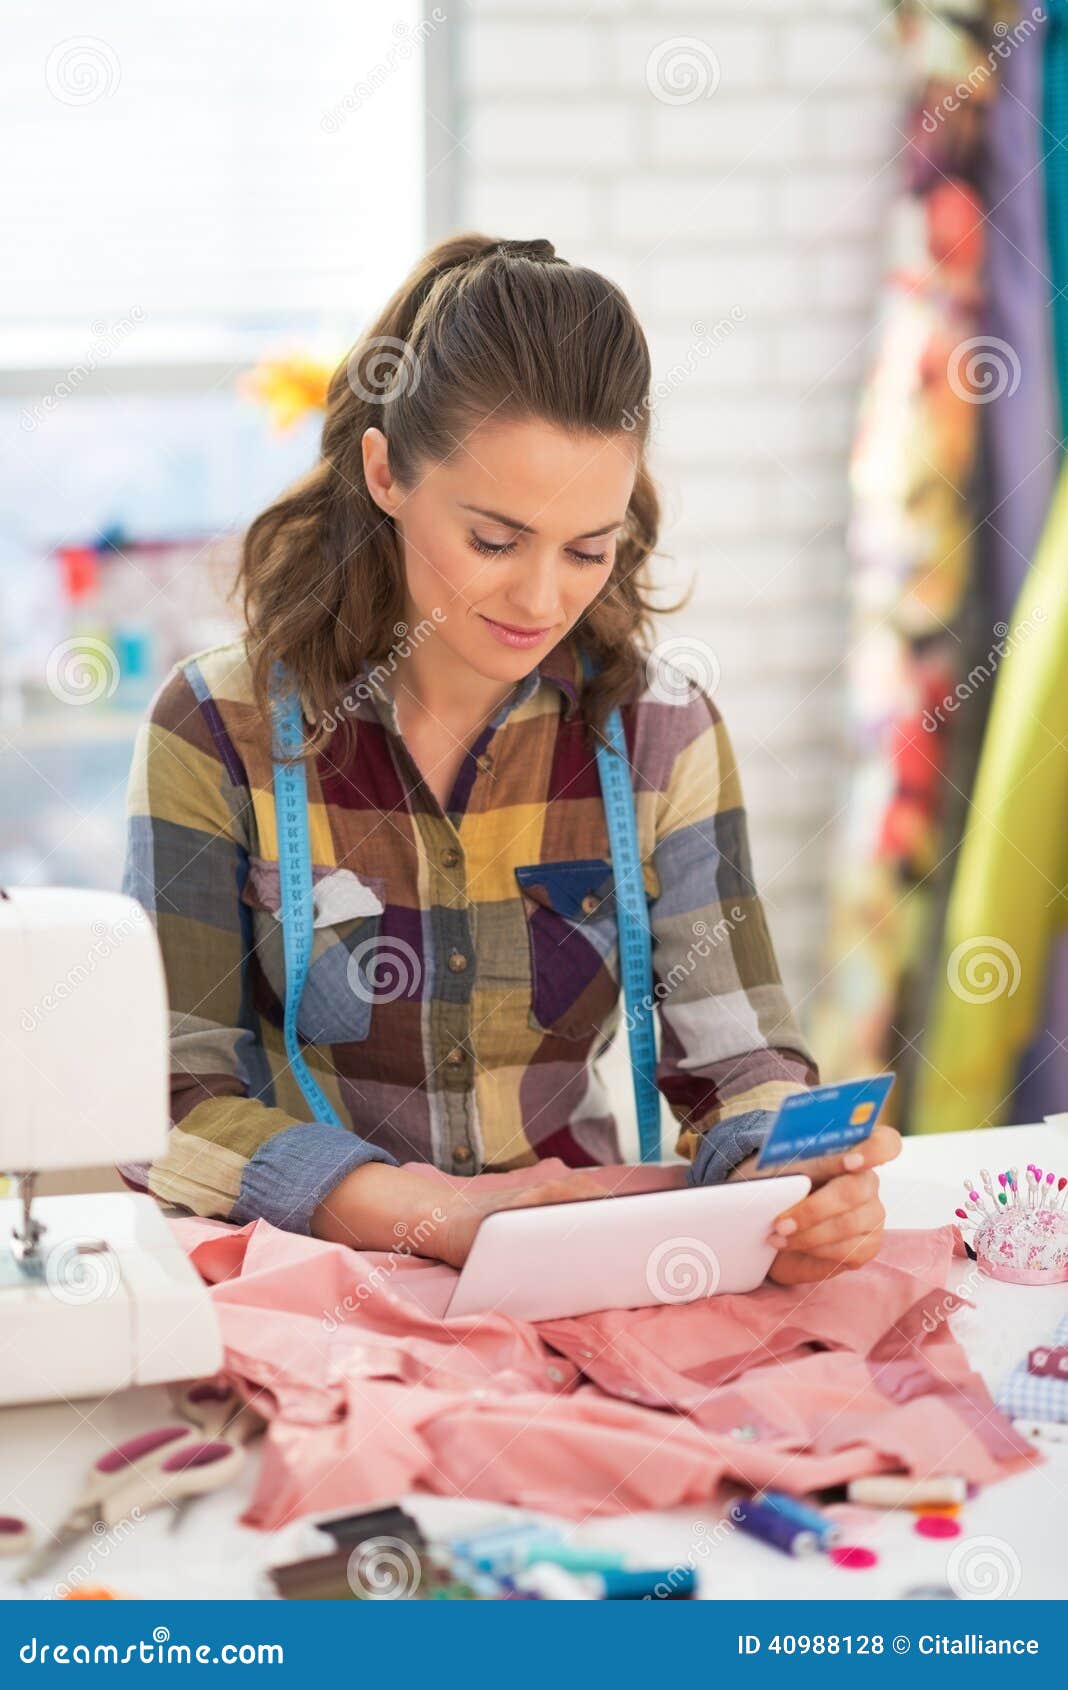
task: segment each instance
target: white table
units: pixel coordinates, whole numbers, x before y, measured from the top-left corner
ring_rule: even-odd
[[[874,1543],[881,1561],[870,1571],[850,1572],[831,1567],[822,1556],[794,1561],[734,1531],[717,1543],[712,1537],[719,1510],[709,1507],[596,1519],[573,1529],[576,1540],[625,1548],[647,1566],[695,1562],[703,1595],[712,1598],[894,1598],[916,1584],[943,1584],[953,1542],[927,1541],[913,1533],[911,1515],[890,1514]],[[321,1548],[306,1520],[269,1535],[236,1524],[256,1481],[256,1445],[239,1484],[198,1502],[175,1532],[161,1513],[150,1514],[119,1539],[84,1540],[38,1584],[24,1589],[13,1582],[14,1567],[0,1560],[0,1597],[45,1596],[78,1565],[85,1580],[137,1597],[242,1598],[273,1594],[262,1568]],[[119,1392],[107,1399],[0,1410],[0,1513],[20,1513],[47,1529],[60,1521],[89,1463],[105,1446],[170,1417],[169,1397],[162,1387]],[[883,1175],[883,1194],[891,1226],[937,1226],[952,1218],[964,1175],[1034,1162],[1068,1172],[1068,1116],[1050,1124],[907,1140],[901,1158]],[[1068,1585],[1068,1444],[1049,1445],[1046,1465],[984,1490],[965,1510],[961,1521],[967,1539],[994,1538],[1018,1559],[1021,1574],[1016,1597],[1062,1598]],[[966,1260],[955,1276],[977,1306],[953,1316],[953,1329],[992,1390],[1032,1345],[1044,1341],[1068,1308],[1068,1287],[1028,1289],[979,1278]],[[428,1531],[501,1517],[507,1511],[493,1504],[414,1496],[402,1499]]]

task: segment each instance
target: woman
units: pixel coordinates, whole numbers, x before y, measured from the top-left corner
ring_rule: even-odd
[[[172,1133],[159,1161],[124,1170],[128,1181],[196,1214],[272,1224],[369,1249],[415,1238],[421,1253],[461,1263],[484,1214],[510,1204],[578,1199],[600,1191],[581,1168],[620,1160],[615,1123],[595,1065],[619,1018],[617,927],[594,737],[614,705],[622,706],[653,937],[661,1049],[656,1078],[676,1117],[695,1183],[746,1177],[780,1100],[818,1078],[786,1000],[752,876],[738,776],[720,714],[704,691],[647,655],[646,562],[657,543],[659,508],[646,462],[650,365],[645,337],[623,295],[602,276],[559,260],[548,242],[500,243],[470,234],[436,245],[410,275],[330,383],[320,461],[303,481],[252,522],[241,566],[247,636],[178,663],[155,696],[134,757],[125,886],[155,917],[172,1007]],[[298,1023],[307,1058],[342,1122],[314,1121],[287,1065],[281,1028],[285,992],[269,710],[271,677],[279,659],[298,685],[307,725],[307,772],[316,915],[313,953]],[[897,1153],[897,1134],[884,1127],[850,1157],[811,1167],[819,1187],[778,1225],[775,1277],[788,1283],[821,1278],[875,1254],[883,1226],[873,1166]],[[552,1157],[572,1171],[517,1193],[484,1182],[452,1192],[399,1164],[426,1161],[456,1176],[526,1167]],[[580,640],[598,667],[584,685]]]

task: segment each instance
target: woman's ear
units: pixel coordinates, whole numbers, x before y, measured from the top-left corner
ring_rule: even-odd
[[[361,440],[364,475],[369,494],[377,505],[388,515],[393,515],[399,501],[399,490],[390,472],[388,440],[382,431],[372,426],[365,429]]]

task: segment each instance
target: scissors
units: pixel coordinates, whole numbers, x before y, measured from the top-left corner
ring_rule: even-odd
[[[90,1467],[81,1495],[54,1536],[40,1546],[19,1574],[21,1583],[36,1577],[74,1540],[99,1524],[110,1527],[138,1508],[142,1512],[166,1505],[173,1509],[171,1529],[193,1500],[226,1484],[241,1470],[245,1459],[244,1443],[264,1422],[228,1385],[214,1381],[200,1381],[181,1390],[175,1399],[176,1411],[183,1416],[182,1423],[170,1423],[136,1435],[105,1452]],[[30,1541],[27,1523],[14,1521],[13,1526],[22,1525],[24,1546]]]

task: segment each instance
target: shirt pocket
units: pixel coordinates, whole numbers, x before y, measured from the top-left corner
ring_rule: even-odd
[[[607,859],[571,859],[516,867],[514,871],[524,905],[531,975],[530,1027],[568,1039],[588,1039],[604,1025],[618,1001],[618,925],[612,866]]]
[[[313,946],[297,1018],[298,1033],[307,1042],[338,1044],[362,1041],[368,1037],[375,998],[374,959],[381,935],[386,885],[383,877],[361,876],[348,869],[313,864]],[[285,1005],[285,974],[279,862],[252,856],[241,900],[252,909],[256,960],[280,1005]]]

